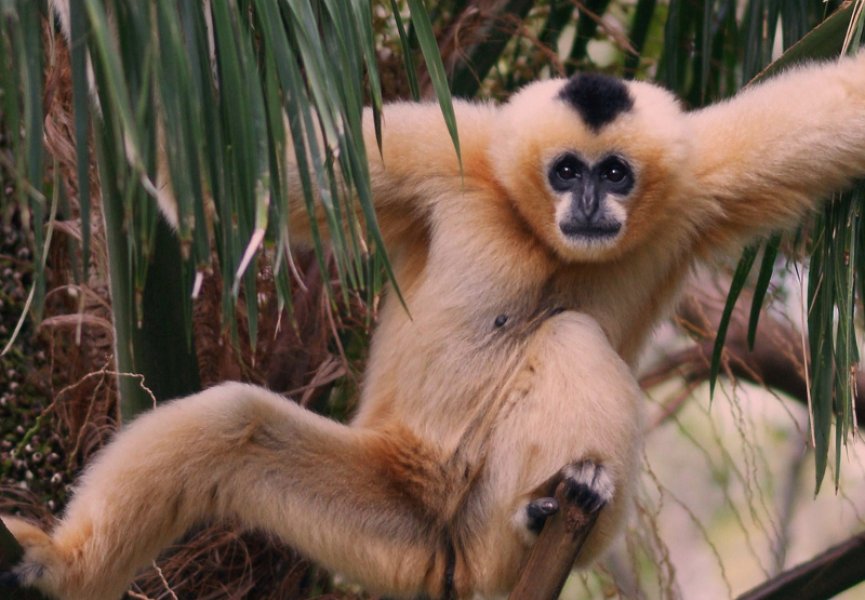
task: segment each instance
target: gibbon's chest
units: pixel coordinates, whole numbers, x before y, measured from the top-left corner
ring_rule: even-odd
[[[408,312],[392,294],[384,303],[372,346],[356,424],[369,425],[393,416],[419,430],[435,422],[456,437],[468,409],[485,405],[487,395],[508,377],[518,363],[530,336],[544,320],[564,309],[587,313],[597,320],[618,352],[638,345],[629,332],[645,337],[652,310],[640,310],[652,304],[651,297],[657,294],[654,275],[642,265],[622,270],[608,265],[569,265],[561,262],[523,226],[510,207],[474,201],[471,197],[438,208],[425,241],[392,253],[397,280],[409,283],[401,287]],[[399,406],[399,415],[390,414]]]
[[[497,345],[508,346],[527,336],[548,311],[573,306],[551,306],[551,284],[560,266],[549,250],[536,239],[517,217],[512,208],[505,202],[467,193],[461,202],[451,202],[437,207],[424,272],[417,287],[417,303],[424,316],[439,327],[443,326],[441,319],[451,322],[464,334],[466,343],[481,352],[494,352]]]
[[[398,281],[411,283],[401,285],[407,311],[392,293],[385,301],[374,336],[363,388],[363,393],[355,424],[372,427],[393,417],[422,434],[433,426],[440,432],[434,434],[444,449],[458,444],[461,428],[470,418],[469,413],[485,404],[485,399],[511,373],[527,338],[527,332],[539,322],[539,311],[543,305],[543,286],[551,268],[540,249],[526,239],[510,236],[466,210],[459,214],[449,213],[431,229],[423,260],[393,252],[392,257]]]
[[[416,300],[418,320],[426,318],[443,332],[451,322],[465,338],[467,348],[482,347],[493,357],[498,345],[504,353],[531,334],[541,321],[558,311],[571,310],[591,315],[601,326],[613,347],[622,354],[631,355],[643,341],[675,291],[668,280],[680,277],[671,253],[637,251],[616,262],[574,264],[564,262],[529,229],[507,202],[475,201],[469,195],[467,202],[446,204],[437,211],[422,276],[418,278]],[[453,349],[454,336],[449,336],[441,342]]]

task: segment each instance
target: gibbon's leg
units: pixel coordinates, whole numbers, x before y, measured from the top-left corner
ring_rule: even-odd
[[[434,508],[425,504],[425,484],[434,486],[439,469],[436,456],[424,452],[422,443],[399,432],[385,434],[353,428],[325,419],[261,388],[239,384],[227,384],[169,403],[137,419],[100,454],[84,475],[63,519],[49,536],[17,518],[2,518],[25,547],[25,558],[15,570],[21,582],[64,600],[107,600],[120,597],[136,571],[155,558],[159,551],[192,525],[216,517],[272,532],[326,568],[338,571],[376,591],[403,596],[440,593],[447,561],[435,520]]]
[[[566,311],[546,320],[533,335],[511,389],[503,395],[500,416],[491,435],[486,465],[488,474],[480,496],[489,499],[489,525],[471,541],[465,551],[475,565],[483,565],[486,571],[473,577],[483,584],[512,586],[527,555],[528,546],[535,537],[531,530],[556,509],[547,502],[553,494],[558,473],[571,481],[575,494],[585,494],[586,503],[608,500],[576,563],[585,567],[601,553],[622,528],[636,482],[642,435],[642,394],[630,370],[612,348],[600,327],[587,315]],[[486,594],[502,593],[505,589],[479,589]]]

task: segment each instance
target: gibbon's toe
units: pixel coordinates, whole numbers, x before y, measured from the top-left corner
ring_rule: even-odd
[[[567,497],[576,503],[589,513],[597,512],[612,500],[615,486],[611,477],[606,469],[601,465],[592,461],[587,460],[568,466],[564,471],[564,479],[567,485],[566,490]]]
[[[21,585],[20,580],[17,574],[13,572],[0,572],[0,590],[15,590],[20,589]]]
[[[13,566],[14,571],[4,575],[3,582],[0,586],[1,590],[4,584],[11,587],[32,586],[45,575],[45,566],[59,561],[50,536],[37,526],[19,518],[3,515],[1,520],[25,551],[24,557],[20,563]]]
[[[554,497],[542,497],[534,500],[526,505],[526,509],[527,521],[526,525],[528,529],[534,533],[540,533],[548,517],[559,511],[559,503]]]

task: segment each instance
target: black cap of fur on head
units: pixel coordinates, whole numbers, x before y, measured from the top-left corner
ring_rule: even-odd
[[[625,84],[618,79],[604,75],[587,73],[573,76],[561,90],[559,97],[568,103],[577,110],[586,124],[596,133],[605,125],[611,122],[621,113],[631,110],[633,106],[633,101]]]

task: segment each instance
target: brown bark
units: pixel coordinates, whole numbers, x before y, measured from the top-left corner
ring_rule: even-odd
[[[590,513],[574,502],[567,499],[565,492],[566,484],[562,481],[557,486],[555,495],[561,509],[547,520],[539,537],[532,548],[530,555],[521,573],[519,581],[509,596],[509,600],[553,600],[558,597],[572,569],[575,560],[592,529],[602,508]]]
[[[831,597],[860,583],[865,577],[865,533],[861,533],[833,547],[812,559],[769,580],[740,596],[737,600],[785,600],[793,597],[799,600],[818,600]]]
[[[726,338],[722,362],[724,372],[729,375],[763,385],[783,393],[806,405],[808,396],[805,375],[801,332],[790,323],[770,312],[764,310],[761,315],[753,349],[749,349],[747,339],[751,295],[744,291],[733,313]],[[682,377],[689,383],[705,381],[709,376],[711,359],[717,328],[723,312],[726,289],[724,285],[714,286],[705,281],[691,286],[678,308],[676,316],[679,323],[696,340],[696,345],[671,356],[661,365],[640,379],[643,387],[650,387],[674,375]],[[865,420],[865,372],[859,370],[856,374],[856,415],[859,422]]]

